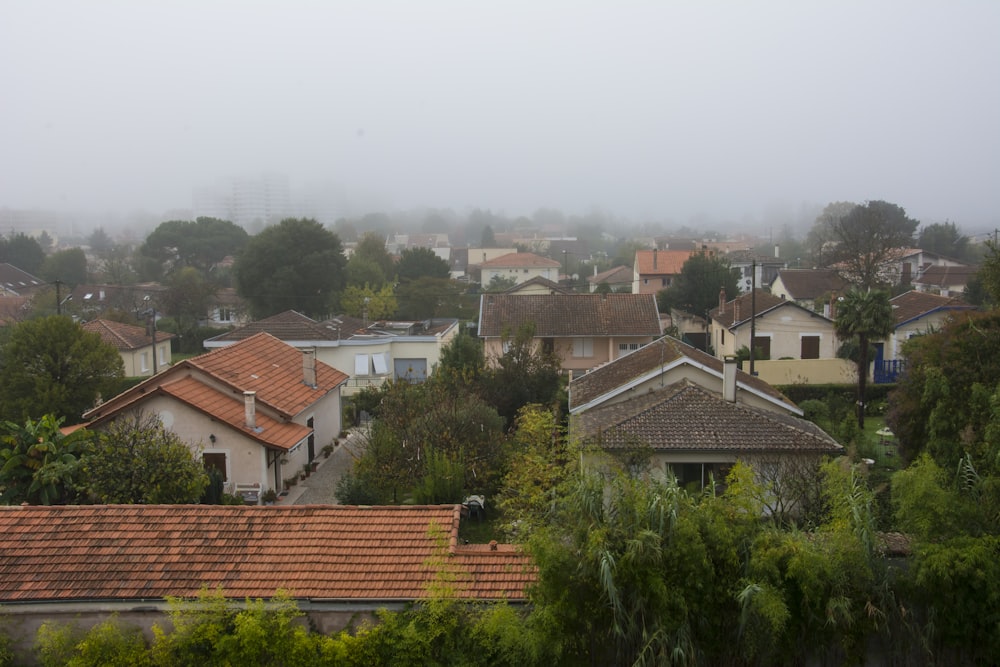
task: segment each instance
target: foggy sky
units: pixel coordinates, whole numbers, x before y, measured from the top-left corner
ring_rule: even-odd
[[[926,223],[950,220],[971,231],[1000,227],[1000,3],[991,0],[935,2],[733,2],[441,1],[216,1],[0,0],[0,206],[150,210],[191,207],[192,188],[243,173],[286,172],[294,187],[324,184],[376,196],[392,207],[488,208],[516,216],[545,206],[571,212],[598,208],[631,219],[765,220],[771,211],[844,200],[886,199]]]

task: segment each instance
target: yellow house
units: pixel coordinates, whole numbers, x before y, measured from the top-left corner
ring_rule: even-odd
[[[145,328],[105,319],[97,319],[82,324],[83,329],[89,332],[98,334],[104,342],[116,348],[123,360],[125,377],[147,377],[163,371],[170,366],[172,361],[171,344],[174,334],[166,332],[149,330]]]

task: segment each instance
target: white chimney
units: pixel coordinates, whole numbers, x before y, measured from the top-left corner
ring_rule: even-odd
[[[774,257],[777,259],[781,258],[780,257],[780,245],[775,243],[774,248]]]
[[[256,429],[255,410],[255,391],[244,391],[245,413],[245,424],[248,429]]]
[[[315,349],[307,349],[303,351],[302,361],[303,359],[303,383],[307,386],[315,388],[317,385],[315,359]]]
[[[724,360],[723,377],[723,396],[725,400],[732,403],[736,403],[736,394],[737,384],[736,380],[737,370],[737,359],[733,356],[726,356]]]

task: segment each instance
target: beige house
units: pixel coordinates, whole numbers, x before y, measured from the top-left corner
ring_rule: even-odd
[[[559,357],[563,369],[574,373],[587,371],[649,344],[661,334],[660,320],[654,296],[635,294],[550,294],[544,295],[482,294],[478,332],[483,341],[487,360],[494,360],[503,355],[507,343],[523,325],[533,325],[535,345]]]
[[[347,375],[316,359],[312,351],[302,352],[268,334],[260,333],[227,347],[180,362],[83,414],[87,427],[99,430],[120,415],[138,412],[157,415],[164,427],[179,436],[210,466],[220,470],[229,490],[254,499],[269,488],[281,492],[283,479],[294,476],[342,431],[340,389],[347,380]]]
[[[154,330],[104,319],[98,319],[83,323],[82,328],[86,331],[98,334],[104,342],[116,348],[123,359],[125,377],[148,377],[164,370],[170,366],[172,361],[171,344],[174,334],[155,330],[155,353],[154,349]]]
[[[295,311],[285,312],[254,322],[204,341],[206,349],[224,348],[261,332],[265,332],[300,350],[314,352],[317,359],[349,376],[342,389],[345,396],[352,395],[366,387],[379,386],[391,379],[405,379],[413,382],[424,381],[439,362],[441,351],[459,332],[458,319],[436,319],[421,321],[384,321],[366,322],[361,319],[341,316],[321,323]]]
[[[806,360],[835,358],[838,344],[832,320],[792,301],[782,299],[763,290],[757,290],[755,295],[745,294],[726,302],[724,292],[720,294],[720,305],[709,313],[711,342],[717,357],[734,356],[741,347],[750,348],[751,328],[755,328],[754,347],[763,359],[795,359]],[[754,311],[756,316],[751,324],[751,315]]]
[[[974,306],[968,304],[958,298],[944,296],[911,290],[890,299],[895,325],[893,332],[885,343],[876,344],[878,352],[876,360],[896,360],[902,358],[902,349],[905,342],[913,337],[941,329],[952,317],[964,311],[976,310]]]
[[[543,278],[558,283],[561,266],[560,262],[531,253],[523,253],[513,252],[484,262],[479,265],[480,285],[487,286],[496,278],[507,280],[514,280],[516,285],[534,278]]]
[[[574,379],[569,385],[570,436],[590,447],[614,455],[643,450],[650,451],[652,470],[677,477],[681,484],[706,485],[710,478],[721,482],[737,459],[753,464],[761,479],[778,486],[786,475],[803,474],[823,456],[840,454],[842,447],[812,423],[800,418],[801,409],[768,384],[737,369],[732,357],[725,362],[672,338],[664,337],[647,346]],[[584,458],[596,466],[597,458]]]
[[[821,312],[827,317],[831,316],[829,299],[846,291],[850,284],[833,269],[781,269],[772,283],[770,291],[776,297],[792,301],[810,310]],[[816,306],[821,303],[821,307]]]

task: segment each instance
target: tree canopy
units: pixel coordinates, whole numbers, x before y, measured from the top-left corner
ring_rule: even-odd
[[[397,274],[400,280],[413,280],[424,277],[446,279],[450,277],[450,270],[447,262],[439,257],[429,248],[417,247],[419,248],[406,248],[400,254],[400,258],[396,268]]]
[[[660,312],[669,313],[672,307],[697,315],[703,315],[718,304],[720,289],[724,289],[729,298],[735,298],[739,293],[738,278],[726,259],[704,253],[696,253],[685,262],[680,273],[669,288],[661,291],[656,295]]]
[[[863,289],[875,288],[892,283],[898,278],[893,271],[904,250],[913,247],[914,235],[919,223],[908,217],[901,206],[883,201],[870,201],[865,204],[856,206],[848,213],[832,221],[829,230],[833,244],[829,250],[829,258],[824,258],[828,266],[836,267],[846,280]]]
[[[251,238],[238,257],[234,268],[238,293],[249,303],[252,316],[259,319],[287,310],[295,310],[314,318],[322,318],[332,313],[344,284],[344,268],[346,263],[339,238],[313,219],[287,219]]]
[[[45,280],[52,283],[59,281],[69,286],[74,286],[88,282],[88,263],[84,251],[80,248],[70,248],[65,250],[58,251],[46,257],[39,270],[39,276]]]
[[[146,239],[139,250],[140,254],[155,261],[160,274],[149,277],[157,279],[177,268],[188,266],[193,267],[204,273],[227,256],[236,256],[249,240],[249,236],[243,228],[231,222],[208,217],[199,217],[196,221],[177,220],[161,223]]]
[[[71,424],[79,422],[83,412],[92,407],[98,396],[110,396],[124,372],[123,362],[117,350],[103,341],[98,334],[85,331],[68,316],[53,315],[16,324],[0,350],[0,418],[17,422],[51,413],[63,417]]]
[[[385,240],[382,235],[371,231],[365,233],[357,243],[348,263],[348,275],[350,283],[360,285],[368,283],[375,289],[380,289],[384,282],[393,280],[396,274],[395,261],[385,248]]]
[[[7,238],[0,236],[0,263],[8,263],[32,275],[38,275],[45,258],[44,250],[36,239],[23,233],[16,233]]]
[[[917,244],[920,249],[963,261],[968,261],[972,259],[969,244],[969,237],[961,233],[956,224],[952,222],[936,223],[922,227],[919,233]]]

